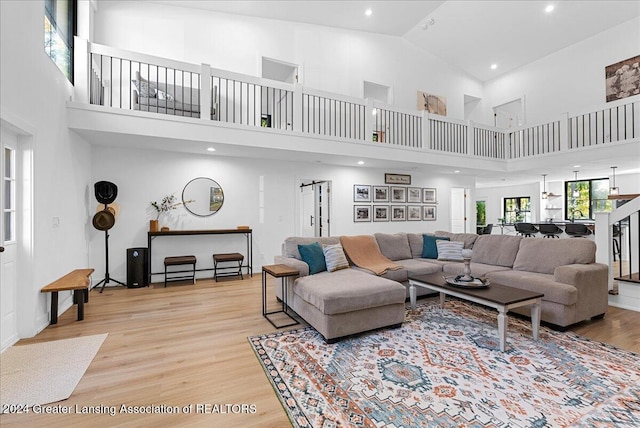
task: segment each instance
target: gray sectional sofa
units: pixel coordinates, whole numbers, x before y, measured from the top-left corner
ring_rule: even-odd
[[[289,306],[319,332],[329,343],[345,336],[383,327],[402,325],[405,314],[405,302],[409,294],[408,279],[410,275],[434,273],[453,274],[462,273],[463,265],[460,261],[441,260],[423,257],[423,234],[409,233],[388,234],[378,233],[372,235],[382,255],[402,267],[377,276],[368,270],[353,266],[332,272],[325,271],[309,275],[309,266],[302,259],[297,246],[318,242],[321,246],[340,243],[340,237],[310,238],[288,237],[282,245],[282,256],[275,256],[275,262],[291,266],[300,271],[300,276],[287,287]],[[454,234],[444,231],[436,231],[433,235],[463,242],[463,247],[472,249],[471,268],[472,276],[487,277],[493,282],[543,293],[541,320],[561,328],[590,318],[603,316],[608,306],[607,265],[595,263],[595,245],[593,241],[578,238],[554,240],[505,235]],[[513,311],[529,316],[529,307],[524,307]],[[418,295],[432,293],[425,289],[418,288]],[[277,297],[281,298],[281,288],[278,284],[275,289]]]

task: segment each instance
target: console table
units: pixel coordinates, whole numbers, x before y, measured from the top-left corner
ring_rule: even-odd
[[[205,235],[232,235],[239,234],[244,236],[246,240],[246,245],[247,257],[244,259],[248,262],[240,268],[247,268],[247,273],[251,276],[253,275],[252,266],[252,229],[208,229],[206,230],[175,230],[148,232],[148,243],[147,262],[149,283],[152,283],[152,275],[163,275],[165,271],[159,272],[153,272],[152,263],[152,243],[155,238],[162,237],[188,236]],[[196,269],[196,271],[213,271],[215,267]]]

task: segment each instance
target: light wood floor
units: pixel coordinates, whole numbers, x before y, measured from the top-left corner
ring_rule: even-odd
[[[34,338],[20,341],[16,346],[37,342],[104,333],[109,335],[70,398],[57,404],[63,406],[115,406],[118,413],[122,404],[129,406],[161,405],[170,406],[194,406],[190,413],[149,415],[119,414],[114,415],[72,415],[30,414],[0,416],[1,426],[55,427],[60,426],[88,427],[119,426],[288,427],[290,423],[246,337],[271,332],[275,330],[261,315],[261,281],[258,273],[252,279],[223,281],[199,280],[196,286],[176,283],[166,288],[159,285],[138,289],[108,288],[101,294],[96,290],[91,291],[89,303],[85,307],[85,321],[76,321],[76,307],[71,308],[59,317],[58,325],[48,327]],[[640,353],[640,313],[611,307],[603,320],[585,322],[573,328],[576,333],[629,350]],[[248,405],[255,407],[255,413],[232,413],[196,414],[197,404],[217,405],[226,412],[227,405]]]

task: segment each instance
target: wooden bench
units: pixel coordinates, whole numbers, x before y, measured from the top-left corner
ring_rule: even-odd
[[[88,302],[89,289],[90,281],[89,277],[94,271],[93,267],[88,269],[77,269],[69,273],[55,281],[47,285],[41,289],[41,293],[51,293],[51,319],[50,324],[56,324],[58,320],[58,292],[63,291],[74,291],[73,303],[78,305],[77,312],[77,320],[80,321],[84,319],[84,303]]]

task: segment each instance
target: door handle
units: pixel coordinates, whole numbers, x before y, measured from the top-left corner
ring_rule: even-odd
[[[310,226],[313,226],[314,224],[313,220],[313,216],[310,216]]]
[[[0,253],[3,252],[4,252],[5,248],[2,246],[0,246]]]

